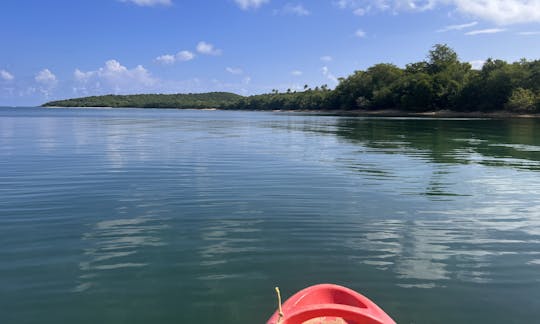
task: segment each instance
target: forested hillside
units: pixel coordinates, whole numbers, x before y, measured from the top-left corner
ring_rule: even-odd
[[[79,98],[49,102],[43,105],[47,107],[51,106],[62,107],[127,107],[150,108],[216,108],[229,103],[235,102],[242,97],[233,93],[219,92],[210,92],[212,93],[188,94],[149,94],[127,95],[108,95]]]

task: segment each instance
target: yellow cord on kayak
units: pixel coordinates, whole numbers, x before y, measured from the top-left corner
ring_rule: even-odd
[[[275,290],[277,294],[278,302],[279,316],[278,323],[282,321],[281,320],[284,316],[284,314],[282,310],[282,305],[281,296],[280,292],[279,287],[275,287]]]

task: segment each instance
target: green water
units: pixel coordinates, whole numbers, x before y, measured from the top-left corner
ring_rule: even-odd
[[[274,310],[274,285],[279,285],[285,296],[314,283],[329,282],[345,285],[370,297],[400,323],[540,323],[540,120],[466,120],[363,118],[212,111],[0,108],[0,323],[264,323]]]

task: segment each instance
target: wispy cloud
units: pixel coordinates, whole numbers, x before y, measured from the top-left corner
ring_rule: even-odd
[[[334,5],[335,5],[341,9],[351,8],[351,7],[353,8],[357,6],[358,6],[360,1],[352,0],[336,0],[338,1],[333,1]]]
[[[185,50],[179,52],[175,55],[167,54],[156,57],[155,61],[158,63],[162,64],[167,65],[173,64],[177,62],[184,62],[192,60],[195,58],[195,54],[189,51]]]
[[[329,56],[328,55],[320,57],[320,60],[324,62],[331,62],[333,60],[332,56]]]
[[[439,32],[444,32],[458,30],[462,30],[464,29],[473,27],[477,25],[479,23],[475,21],[474,22],[462,24],[454,25],[450,25],[436,31]]]
[[[174,55],[167,54],[156,57],[155,60],[156,62],[162,64],[174,64],[176,61],[176,59]]]
[[[353,14],[357,16],[364,16],[367,12],[368,11],[364,8],[357,8],[353,10]]]
[[[139,6],[149,6],[147,7],[156,6],[167,6],[172,5],[172,1],[170,0],[120,0],[123,2],[129,2]]]
[[[540,31],[522,31],[524,32],[519,32],[516,34],[524,36],[529,36],[540,35]]]
[[[305,8],[302,4],[295,4],[287,3],[282,9],[277,11],[278,14],[286,15],[307,16],[311,14],[311,12]]]
[[[226,91],[240,93],[246,95],[250,93],[250,90],[253,91],[253,87],[251,85],[251,76],[245,76],[239,81],[231,83],[229,82],[224,82],[220,80],[216,79],[211,80],[212,84],[210,87],[206,87],[204,91]]]
[[[355,32],[355,36],[359,38],[365,38],[367,34],[366,33],[366,32],[361,29],[359,29]]]
[[[391,11],[396,13],[400,11],[423,11],[433,9],[437,3],[444,0],[338,0],[333,2],[335,6],[341,9],[348,9],[353,10],[353,14],[361,16],[372,11]]]
[[[330,72],[329,68],[327,66],[323,66],[321,70],[322,74],[328,79],[332,81],[332,82],[336,84],[340,82],[338,80],[337,78],[334,74]]]
[[[236,4],[243,10],[255,9],[258,8],[264,4],[269,2],[271,0],[235,0]]]
[[[302,76],[303,74],[303,72],[299,70],[293,70],[292,72],[291,70],[291,75],[296,76]]]
[[[212,55],[217,56],[222,54],[222,50],[220,49],[216,49],[213,44],[208,43],[204,41],[202,41],[198,43],[196,49],[200,54],[208,55]]]
[[[475,30],[465,33],[465,35],[471,36],[485,34],[491,34],[500,33],[506,31],[506,29],[500,28],[490,28],[492,29],[487,29]]]
[[[540,22],[540,0],[433,0],[338,0],[333,3],[339,8],[349,10],[358,15],[363,15],[367,13],[380,12],[390,12],[394,14],[402,12],[419,12],[441,8],[448,8],[453,11],[457,11],[467,17],[473,17],[484,20],[493,22],[500,25],[506,25],[524,23],[536,23]]]
[[[227,67],[225,70],[229,73],[235,75],[241,75],[245,72],[240,68]]]
[[[7,71],[2,69],[1,71],[0,69],[0,79],[6,81],[12,81],[14,78],[13,74]]]

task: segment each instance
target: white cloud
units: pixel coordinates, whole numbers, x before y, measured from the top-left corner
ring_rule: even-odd
[[[363,15],[371,11],[390,11],[394,12],[407,11],[423,11],[433,9],[438,2],[448,1],[446,0],[342,0],[334,2],[340,9],[351,9],[355,15]]]
[[[127,85],[131,83],[140,85],[147,86],[153,85],[156,81],[145,68],[141,64],[132,69],[128,69],[128,68],[122,65],[118,61],[114,60],[110,60],[106,62],[104,67],[100,68],[97,72],[98,75],[106,81],[118,86],[123,85]]]
[[[485,64],[485,60],[474,60],[469,62],[474,70],[481,70],[484,64]]]
[[[185,50],[179,52],[175,55],[167,54],[156,57],[155,61],[158,63],[162,64],[167,65],[173,64],[180,61],[180,62],[184,62],[192,60],[195,58],[195,54],[189,51]]]
[[[355,32],[355,36],[359,38],[363,38],[366,37],[366,32],[360,29],[359,29]]]
[[[324,62],[329,62],[333,60],[332,56],[327,56],[329,55],[320,57],[320,60]]]
[[[31,87],[33,93],[40,92],[44,97],[49,98],[51,93],[56,86],[58,82],[57,77],[48,69],[43,69],[35,75],[34,79],[39,85],[37,88]]]
[[[139,91],[150,90],[159,83],[159,80],[151,76],[150,72],[141,65],[129,69],[116,60],[113,59],[105,62],[105,65],[97,70],[84,72],[77,69],[74,72],[74,77],[79,83],[80,88],[76,88],[81,92],[87,92],[89,86],[94,90],[100,89],[104,86],[106,91],[112,91],[116,93],[138,92]]]
[[[302,4],[296,4],[287,3],[280,12],[281,14],[288,15],[307,16],[311,14],[311,12],[305,8]]]
[[[194,59],[195,58],[195,54],[189,51],[185,50],[178,52],[175,57],[177,61],[189,61]]]
[[[35,81],[43,85],[52,87],[52,86],[56,85],[57,81],[57,79],[55,75],[48,69],[44,69],[37,73],[35,77]]]
[[[359,5],[359,1],[351,0],[337,0],[339,1],[334,1],[334,4],[340,8],[341,9],[345,9],[351,7],[355,7]]]
[[[291,75],[295,76],[299,76],[303,75],[303,72],[298,70],[293,70],[292,72],[291,70]]]
[[[357,16],[364,16],[366,13],[366,9],[362,8],[357,8],[353,10],[353,14]]]
[[[239,75],[243,74],[243,70],[239,68],[227,67],[225,70],[230,73],[234,75]]]
[[[465,35],[471,36],[485,34],[493,34],[502,32],[506,31],[506,29],[498,28],[493,28],[489,29],[475,30],[465,33]]]
[[[163,55],[156,57],[155,61],[161,64],[172,64],[176,62],[176,59],[174,55],[166,54],[164,55]]]
[[[339,82],[336,76],[332,74],[327,66],[323,66],[321,70],[323,75],[328,79],[337,84]]]
[[[468,17],[473,17],[503,25],[523,23],[540,22],[540,0],[340,0],[333,3],[339,8],[355,11],[360,10],[356,13],[365,14],[369,12],[384,11],[389,11],[393,13],[406,12],[418,12],[440,8],[445,8],[456,11]]]
[[[10,81],[14,79],[14,76],[10,73],[7,71],[2,69],[1,71],[0,69],[0,79],[4,80],[5,81]]]
[[[540,0],[453,0],[452,2],[460,12],[477,17],[503,25],[519,23],[534,22],[540,22]]]
[[[476,26],[479,23],[475,21],[474,22],[462,24],[454,25],[450,25],[436,31],[439,32],[444,32],[456,30],[460,30]]]
[[[213,55],[218,56],[216,55],[221,55],[222,51],[222,50],[214,48],[214,45],[202,41],[198,43],[196,49],[199,53],[207,55]]]
[[[74,79],[80,82],[85,82],[89,80],[95,73],[96,72],[91,71],[87,72],[83,72],[78,69],[77,68],[74,72]]]
[[[162,5],[167,6],[172,5],[172,1],[170,0],[120,0],[123,2],[129,2],[135,4],[139,6],[155,6]]]
[[[269,2],[271,0],[235,0],[235,1],[239,7],[243,10],[247,10],[252,8],[254,9],[258,8],[264,4]]]

